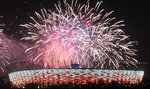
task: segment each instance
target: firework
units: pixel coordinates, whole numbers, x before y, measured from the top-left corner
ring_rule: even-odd
[[[27,58],[25,58],[26,56],[24,52],[26,51],[24,50],[28,48],[28,46],[22,42],[20,42],[16,40],[15,40],[11,37],[5,34],[1,28],[0,30],[0,72],[3,72],[6,73],[6,71],[9,72],[13,70],[13,69],[17,69],[20,68],[19,67],[23,69],[19,64],[19,62],[23,61],[22,62],[26,63],[24,61],[26,60],[23,60]],[[14,64],[13,67],[10,65]],[[21,58],[21,61],[19,61],[17,60],[20,60]],[[11,66],[10,68],[8,67]],[[17,66],[18,68],[16,68]],[[1,74],[3,73],[0,73]]]
[[[9,64],[10,56],[9,52],[8,51],[7,39],[5,39],[5,35],[3,34],[1,28],[0,31],[0,71],[5,72],[5,68],[6,70],[5,65]]]
[[[41,13],[39,13],[35,12],[36,15],[38,19],[32,17],[30,18],[34,21],[33,22],[26,24],[20,25],[28,29],[28,35],[21,40],[25,40],[33,42],[32,43],[31,47],[26,50],[26,54],[27,53],[30,61],[31,59],[34,63],[43,64],[45,68],[69,68],[71,64],[79,64],[81,69],[82,68],[105,68],[122,69],[125,64],[125,66],[136,65],[137,60],[133,58],[136,54],[136,50],[131,47],[137,42],[133,41],[129,41],[128,38],[129,38],[124,32],[121,28],[124,24],[123,21],[119,21],[114,23],[111,22],[116,18],[114,17],[110,17],[110,15],[113,11],[103,14],[104,9],[100,10],[100,6],[102,2],[97,2],[94,9],[89,5],[89,0],[84,4],[79,4],[78,0],[74,0],[70,3],[67,2],[67,0],[63,0],[63,3],[59,1],[58,0],[58,4],[55,4],[55,10],[54,11],[50,10],[41,9]]]

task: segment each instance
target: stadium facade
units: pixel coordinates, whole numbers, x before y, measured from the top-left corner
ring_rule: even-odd
[[[144,71],[126,70],[111,70],[93,69],[39,69],[35,70],[28,70],[18,71],[10,73],[9,72],[9,77],[13,87],[19,88],[23,88],[24,87],[28,84],[36,84],[41,87],[51,86],[67,84],[72,84],[85,85],[89,83],[93,83],[97,84],[104,83],[109,83],[114,82],[114,81],[118,83],[129,84],[138,84],[142,82],[143,74],[144,76]]]

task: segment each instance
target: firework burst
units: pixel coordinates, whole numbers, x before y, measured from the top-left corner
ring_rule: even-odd
[[[130,48],[134,45],[135,41],[128,41],[128,37],[120,27],[124,26],[123,21],[119,21],[115,23],[111,24],[113,19],[114,21],[115,17],[111,18],[110,15],[113,11],[103,14],[104,9],[100,10],[100,6],[102,2],[97,2],[95,6],[95,8],[91,8],[88,0],[85,5],[84,3],[83,5],[78,3],[78,0],[73,0],[70,4],[66,1],[68,0],[63,0],[62,4],[59,0],[57,5],[56,3],[55,6],[56,11],[41,9],[41,13],[39,13],[35,12],[35,13],[38,18],[38,19],[31,17],[33,21],[33,23],[31,23],[20,25],[28,29],[28,35],[21,40],[25,40],[32,41],[32,43],[31,47],[26,50],[26,53],[30,56],[28,56],[30,61],[31,60],[35,63],[43,64],[47,68],[67,68],[72,64],[79,64],[81,68],[109,68],[118,69],[123,68],[123,65],[129,66],[130,65],[136,65],[137,60],[132,57],[136,55],[135,53],[136,51],[137,50]]]
[[[3,35],[1,28],[0,30],[0,71],[5,72],[5,65],[9,64],[10,56],[9,52],[8,51],[7,39],[4,38],[6,38],[4,34]]]

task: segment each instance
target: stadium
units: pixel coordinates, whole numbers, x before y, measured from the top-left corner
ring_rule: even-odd
[[[29,86],[33,88],[47,88],[52,87],[56,88],[57,85],[59,89],[60,87],[61,89],[64,85],[66,87],[64,88],[75,87],[81,87],[86,86],[91,84],[95,86],[98,85],[103,84],[101,85],[109,84],[113,84],[114,82],[118,84],[129,85],[138,85],[142,83],[142,80],[144,75],[144,71],[140,70],[120,70],[102,69],[86,69],[80,68],[80,66],[76,64],[72,64],[70,67],[72,68],[60,69],[45,69],[41,67],[43,66],[38,66],[27,61],[17,60],[18,61],[13,61],[11,64],[7,65],[7,68],[10,73],[8,74],[10,82],[11,82],[12,88],[28,88]],[[13,65],[13,69],[12,67]]]
[[[13,87],[22,88],[26,86],[27,84],[34,83],[43,88],[47,86],[60,85],[67,84],[65,85],[70,84],[74,85],[75,84],[82,85],[86,85],[87,83],[91,83],[100,84],[101,82],[109,84],[112,82],[117,81],[115,82],[126,84],[137,84],[141,83],[143,76],[143,71],[139,71],[117,70],[107,70],[89,69],[44,69],[42,70],[27,70],[10,73],[9,76],[11,82]]]

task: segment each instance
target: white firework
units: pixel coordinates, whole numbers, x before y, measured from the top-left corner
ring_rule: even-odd
[[[102,2],[97,2],[94,9],[89,5],[89,0],[84,4],[80,4],[77,0],[73,0],[70,5],[67,1],[68,0],[63,0],[62,4],[59,0],[55,7],[56,10],[49,10],[41,9],[41,14],[36,12],[35,13],[38,18],[39,19],[36,19],[32,17],[30,18],[34,21],[33,22],[26,24],[20,25],[28,29],[28,35],[21,40],[25,40],[32,41],[32,43],[31,47],[26,50],[29,56],[29,60],[31,60],[36,63],[40,63],[39,64],[43,63],[46,68],[61,68],[68,67],[72,64],[78,64],[83,68],[107,68],[120,69],[124,68],[124,64],[126,66],[134,65],[138,62],[134,57],[136,54],[136,50],[131,47],[137,42],[133,41],[129,41],[128,38],[129,38],[120,27],[124,26],[123,21],[119,21],[114,23],[111,22],[116,18],[114,17],[110,17],[110,15],[113,11],[103,14],[104,9],[100,10],[100,6]]]
[[[9,64],[10,56],[9,52],[8,51],[7,39],[6,39],[4,34],[2,33],[2,29],[0,29],[0,71],[5,72],[6,68],[6,65]]]

